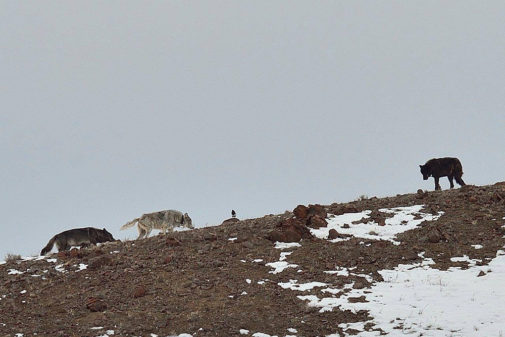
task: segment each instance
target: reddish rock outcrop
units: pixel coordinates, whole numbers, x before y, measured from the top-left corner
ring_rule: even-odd
[[[282,221],[277,224],[277,229],[276,229],[268,234],[267,239],[272,241],[287,242],[297,242],[304,238],[305,239],[311,238],[312,236],[309,229],[301,220],[294,218],[290,218]]]

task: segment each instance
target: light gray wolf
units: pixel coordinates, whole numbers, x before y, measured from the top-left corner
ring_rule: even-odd
[[[193,229],[192,221],[188,214],[175,210],[165,210],[156,212],[144,214],[140,217],[132,220],[121,227],[121,230],[131,227],[137,224],[139,235],[137,239],[148,237],[152,230],[153,229],[163,230],[163,233],[172,232],[175,227],[184,227]]]
[[[439,183],[439,177],[447,176],[449,180],[451,189],[454,187],[453,178],[455,179],[457,183],[461,186],[466,185],[462,179],[463,171],[461,163],[458,158],[453,158],[447,157],[445,158],[436,158],[428,160],[425,165],[419,165],[424,180],[427,180],[430,176],[434,177],[435,183],[435,190],[441,190]]]
[[[78,228],[64,231],[52,237],[47,244],[41,251],[41,255],[45,255],[52,250],[54,244],[56,244],[58,251],[68,250],[72,246],[83,246],[91,244],[96,245],[96,244],[111,241],[117,241],[113,238],[112,234],[105,229],[99,229],[91,227],[86,227],[84,228]]]

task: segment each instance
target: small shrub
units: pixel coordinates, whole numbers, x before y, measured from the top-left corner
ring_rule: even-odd
[[[12,254],[8,253],[5,258],[5,260],[7,263],[14,262],[20,260],[21,260],[21,256],[18,254]]]

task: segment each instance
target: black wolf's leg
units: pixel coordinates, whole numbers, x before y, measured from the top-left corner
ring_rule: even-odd
[[[450,183],[450,188],[453,189],[454,187],[453,180],[453,176],[448,176],[448,179]]]
[[[439,184],[439,177],[434,177],[435,183],[435,190],[441,190],[441,188]]]
[[[461,186],[465,186],[466,185],[462,179],[463,178],[459,177],[456,176],[455,178],[457,183]]]

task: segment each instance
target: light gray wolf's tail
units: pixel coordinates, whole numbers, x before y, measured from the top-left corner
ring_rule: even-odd
[[[41,251],[41,255],[45,255],[52,250],[54,244],[56,240],[56,235],[50,239],[48,243]]]
[[[137,218],[127,223],[122,226],[121,226],[120,230],[122,230],[128,228],[129,228],[135,225],[135,223],[139,221],[140,218]]]

